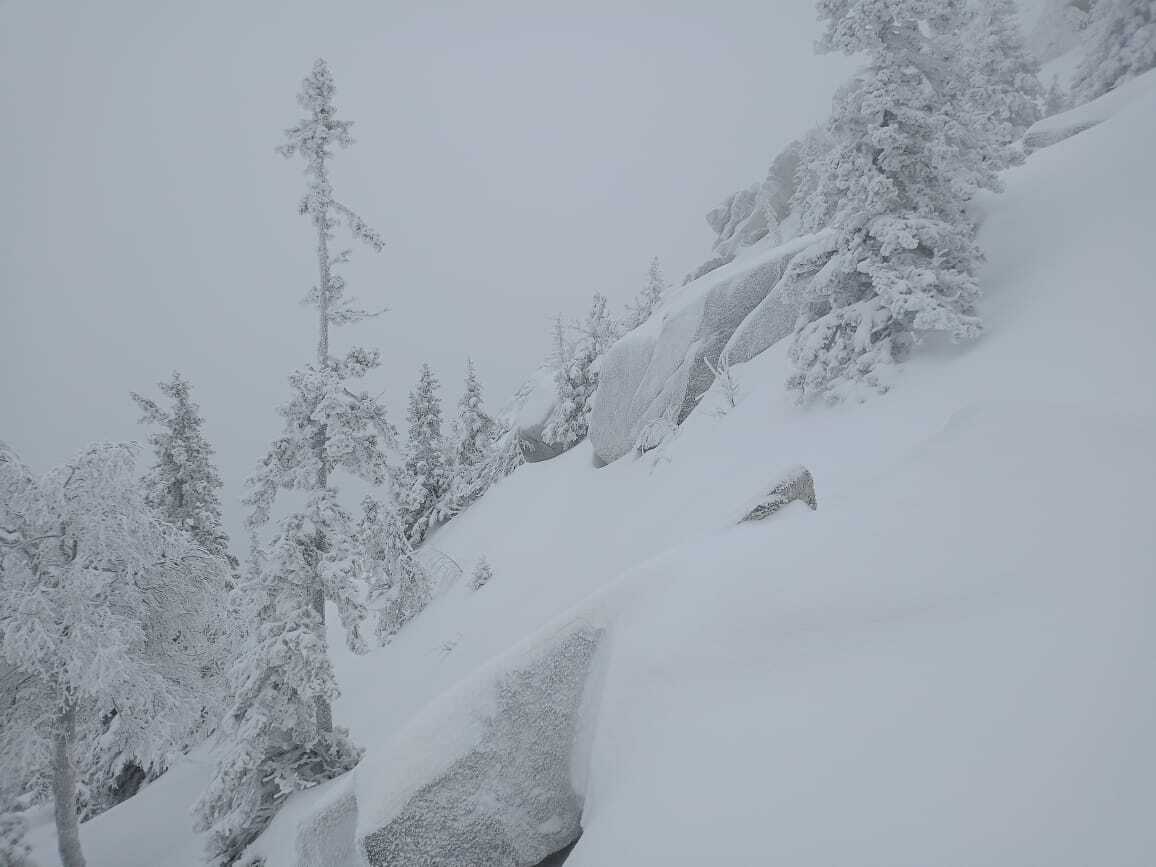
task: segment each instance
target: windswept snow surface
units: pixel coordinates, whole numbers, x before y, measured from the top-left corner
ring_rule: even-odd
[[[595,470],[588,444],[546,463],[524,466],[429,542],[467,566],[485,554],[494,578],[476,593],[462,582],[437,600],[386,648],[360,659],[335,649],[344,694],[335,711],[368,751],[355,788],[381,802],[427,781],[382,775],[382,757],[406,755],[405,731],[423,731],[410,767],[437,765],[421,754],[470,734],[449,724],[463,715],[441,696],[482,694],[495,660],[553,621],[596,616],[604,628],[573,771],[585,828],[567,867],[692,864],[873,865],[1132,865],[1150,867],[1156,847],[1156,741],[1156,511],[1150,495],[1156,488],[1156,295],[1148,253],[1156,234],[1156,81],[1097,126],[1041,151],[1007,176],[1007,193],[983,198],[987,336],[967,348],[931,342],[907,365],[894,391],[860,406],[796,409],[782,389],[788,370],[783,343],[734,370],[742,399],[726,413],[713,393],[662,448]],[[186,765],[82,829],[92,867],[191,866],[188,810],[196,769]],[[794,463],[814,472],[818,512],[794,503],[765,522],[734,526],[748,503]],[[323,790],[293,799],[293,817],[333,798]],[[270,867],[293,862],[281,838],[269,842]],[[45,865],[56,864],[48,835],[38,830],[36,855]],[[158,860],[148,841],[164,833],[173,857]]]

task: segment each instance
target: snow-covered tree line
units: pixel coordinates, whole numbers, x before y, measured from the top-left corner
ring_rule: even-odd
[[[408,436],[394,480],[402,523],[411,545],[420,545],[433,528],[448,521],[484,494],[492,484],[507,476],[525,460],[519,432],[503,425],[485,409],[482,385],[473,361],[467,358],[465,381],[455,417],[446,424],[440,394],[440,382],[427,364],[422,366],[416,386],[410,393],[407,415]],[[552,358],[557,403],[543,430],[544,442],[566,449],[586,437],[591,400],[598,384],[598,360],[623,332],[643,325],[660,306],[667,288],[657,257],[649,265],[646,281],[619,321],[610,314],[606,297],[596,292],[584,320],[567,326],[560,315],[554,322]]]

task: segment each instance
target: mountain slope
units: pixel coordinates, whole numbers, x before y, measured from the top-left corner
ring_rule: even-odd
[[[351,778],[297,798],[261,841],[272,866],[291,861],[294,831],[341,789],[357,792],[361,819],[381,823],[422,762],[396,763],[467,737],[472,707],[442,698],[452,691],[465,702],[540,644],[543,625],[583,620],[604,629],[572,778],[583,797],[583,834],[567,865],[668,864],[1148,864],[1156,841],[1144,809],[1156,799],[1156,681],[1156,547],[1149,494],[1156,482],[1156,348],[1148,333],[1156,311],[1147,247],[1156,235],[1156,72],[1134,84],[1145,90],[1102,124],[1043,150],[1007,176],[1007,192],[982,199],[986,336],[973,346],[927,345],[906,368],[895,390],[864,405],[802,411],[785,395],[786,347],[780,344],[735,370],[742,399],[725,413],[714,391],[662,449],[596,470],[587,444],[551,461],[522,468],[430,540],[468,570],[480,554],[491,560],[495,578],[477,593],[456,585],[406,628],[391,646],[359,659],[335,650],[344,693],[336,709],[369,752]],[[152,825],[172,828],[175,853],[191,841],[186,814],[149,791],[82,827],[85,844]],[[796,462],[812,469],[819,511],[793,506],[762,524],[733,526],[751,500]],[[130,850],[112,859],[94,845],[93,866],[155,864]],[[47,831],[38,831],[37,857],[52,865]],[[171,787],[197,771],[191,766],[169,773]]]

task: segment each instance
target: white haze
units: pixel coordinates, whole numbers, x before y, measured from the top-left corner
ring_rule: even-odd
[[[96,4],[11,0],[0,5],[0,355],[0,433],[35,467],[45,469],[92,440],[144,439],[129,397],[179,368],[192,382],[226,481],[225,509],[232,533],[238,533],[240,484],[278,426],[273,407],[286,396],[285,375],[312,354],[313,321],[297,303],[315,277],[310,226],[294,212],[304,179],[272,150],[299,111],[293,98],[315,55],[327,58],[338,82],[341,116],[354,119],[358,145],[335,162],[336,191],[386,236],[382,255],[359,249],[347,273],[353,294],[392,311],[356,331],[356,339],[384,350],[384,386],[397,423],[421,361],[434,365],[448,403],[456,400],[467,353],[476,360],[492,406],[503,401],[548,349],[548,318],[558,311],[579,316],[597,289],[619,308],[643,283],[649,258],[658,254],[673,282],[707,256],[711,236],[702,215],[724,195],[761,177],[774,151],[828,114],[830,95],[851,69],[847,61],[812,55],[816,27],[812,0],[728,3],[428,3],[184,2],[129,0]]]

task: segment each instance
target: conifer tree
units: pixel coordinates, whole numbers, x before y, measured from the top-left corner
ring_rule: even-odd
[[[202,585],[224,583],[228,564],[205,551],[186,532],[160,521],[145,502],[136,474],[136,448],[127,444],[96,444],[41,477],[35,477],[13,452],[0,444],[0,661],[7,714],[0,732],[0,762],[9,783],[50,776],[61,863],[67,867],[83,867],[77,812],[78,785],[77,756],[91,752],[106,730],[102,717],[115,707],[124,742],[146,765],[177,747],[200,713],[200,661],[194,643],[181,641],[181,635],[203,633],[217,613],[204,605],[215,596]]]
[[[836,401],[861,382],[886,391],[892,366],[906,357],[915,341],[927,332],[945,332],[958,340],[974,338],[981,332],[975,271],[981,255],[974,241],[975,228],[966,215],[965,202],[978,188],[999,189],[995,171],[1002,161],[988,125],[976,123],[959,35],[966,20],[959,0],[819,0],[818,9],[827,26],[819,50],[867,55],[867,68],[837,95],[829,130],[835,144],[824,160],[811,209],[830,213],[836,239],[831,257],[811,283],[809,303],[799,321],[790,354],[798,370],[787,383],[805,401],[821,395]]]
[[[646,284],[632,303],[628,307],[628,311],[624,324],[627,331],[638,327],[650,318],[661,303],[664,294],[667,288],[666,282],[661,270],[659,260],[655,256],[649,265]]]
[[[304,504],[277,522],[270,542],[259,543],[239,590],[250,627],[246,649],[229,672],[234,703],[222,726],[230,744],[197,808],[197,829],[211,831],[208,848],[214,863],[232,864],[256,837],[289,794],[331,778],[351,768],[360,756],[344,729],[334,728],[331,707],[338,690],[326,647],[326,602],[334,604],[355,653],[367,649],[362,623],[369,614],[366,602],[395,563],[370,562],[374,556],[362,531],[365,518],[358,520],[343,506],[334,476],[339,470],[374,489],[387,481],[386,448],[395,437],[380,401],[352,385],[380,365],[378,351],[354,347],[338,358],[330,350],[330,327],[354,323],[374,315],[345,295],[345,281],[334,269],[349,259],[350,251],[331,252],[337,229],[344,224],[353,238],[379,251],[384,241],[362,218],[334,197],[328,167],[335,148],[351,146],[350,122],[335,117],[333,79],[324,61],[317,60],[297,99],[307,115],[286,133],[281,155],[303,157],[308,186],[298,209],[315,227],[319,280],[304,300],[319,314],[315,362],[290,374],[291,398],[279,411],[285,426],[250,480],[248,527],[255,535],[268,526],[280,491],[296,491]]]
[[[171,403],[167,410],[153,400],[133,392],[131,396],[143,412],[140,422],[161,428],[148,436],[155,455],[155,462],[145,477],[146,500],[162,520],[188,532],[209,553],[235,561],[228,551],[228,537],[223,528],[219,492],[222,482],[212,459],[213,451],[203,432],[203,422],[199,407],[191,398],[191,384],[175,371],[170,381],[157,384],[160,391]]]
[[[1156,67],[1156,0],[1099,0],[1093,8],[1087,29],[1089,44],[1081,64],[1077,70],[1072,83],[1072,91],[1086,101],[1100,96],[1124,82]]]
[[[467,359],[467,366],[464,390],[458,404],[458,427],[459,437],[457,455],[459,468],[473,468],[481,462],[492,439],[495,425],[493,420],[484,410],[483,390],[472,359]]]
[[[1005,163],[1015,162],[1014,151],[1005,147],[1019,140],[1028,129],[1041,118],[1045,95],[1039,76],[1040,64],[1028,51],[1018,25],[1017,11],[1014,0],[979,0],[970,25],[964,32],[966,47],[965,57],[970,77],[970,98],[979,121],[990,125],[989,134],[1004,147]]]
[[[410,393],[407,416],[408,436],[404,465],[399,480],[399,500],[403,522],[412,545],[419,544],[434,525],[446,517],[439,508],[450,486],[450,475],[446,460],[446,446],[441,427],[442,421],[441,403],[438,391],[440,384],[428,364],[423,364],[420,370],[418,383]]]
[[[598,383],[598,361],[618,336],[615,324],[607,311],[607,298],[596,292],[587,316],[577,329],[577,340],[571,345],[563,332],[560,320],[555,324],[556,366],[555,380],[557,395],[557,403],[543,430],[543,441],[569,448],[587,435],[591,402]]]

